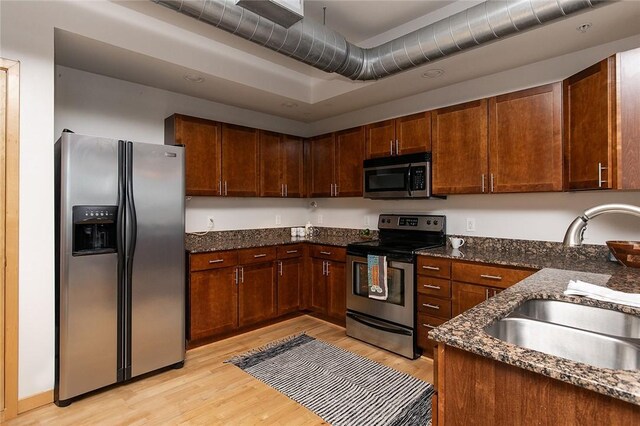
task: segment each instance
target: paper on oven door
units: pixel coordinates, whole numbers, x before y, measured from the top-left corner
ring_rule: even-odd
[[[387,300],[388,296],[387,267],[386,256],[367,255],[368,271],[368,297],[374,299],[383,300]]]

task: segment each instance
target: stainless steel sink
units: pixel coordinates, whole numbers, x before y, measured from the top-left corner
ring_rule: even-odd
[[[486,327],[485,332],[496,338],[518,346],[598,367],[622,370],[640,370],[640,318],[635,316],[615,311],[551,300],[531,300],[521,305],[504,318]]]
[[[526,317],[552,323],[620,337],[640,339],[640,317],[616,311],[554,300],[533,299],[526,302],[515,309],[514,313],[520,314]]]

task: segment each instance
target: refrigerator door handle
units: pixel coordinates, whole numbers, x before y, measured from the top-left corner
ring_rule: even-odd
[[[125,378],[125,361],[126,357],[122,334],[124,329],[123,318],[122,314],[125,310],[126,302],[125,284],[126,280],[125,233],[125,214],[126,192],[126,183],[125,156],[126,142],[122,140],[118,140],[118,188],[116,230],[117,260],[118,269],[117,278],[117,295],[118,305],[117,310],[121,313],[118,317],[118,344],[117,351],[118,355],[117,364],[117,380],[122,382]]]
[[[131,351],[132,343],[131,329],[132,325],[132,291],[133,263],[137,239],[137,221],[135,203],[133,193],[133,142],[126,142],[126,206],[130,223],[129,230],[126,258],[126,300],[125,331],[126,335],[125,342],[126,349],[125,368],[125,380],[131,379],[131,373],[132,355]]]

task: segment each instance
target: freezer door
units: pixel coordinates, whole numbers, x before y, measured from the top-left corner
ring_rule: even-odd
[[[130,162],[133,209],[129,209],[128,217],[137,219],[135,234],[128,238],[134,243],[130,274],[131,316],[130,345],[131,365],[131,377],[183,361],[185,353],[185,269],[184,234],[184,148],[171,146],[136,143],[128,143],[128,158]]]
[[[73,256],[73,206],[82,205],[112,206],[117,204],[118,164],[117,141],[108,139],[65,133],[56,144],[56,180],[59,185],[56,192],[59,219],[56,232],[56,257],[58,273],[56,277],[56,401],[64,400],[116,382],[118,365],[118,328],[117,253],[106,253],[82,256]]]

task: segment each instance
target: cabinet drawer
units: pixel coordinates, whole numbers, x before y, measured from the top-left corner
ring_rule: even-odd
[[[311,257],[333,260],[342,262],[346,262],[346,249],[341,247],[318,245],[313,244],[310,248],[310,253]]]
[[[442,318],[446,320],[451,319],[451,300],[441,299],[434,297],[418,294],[418,312],[427,314],[435,317]]]
[[[419,313],[417,321],[417,346],[423,349],[423,355],[433,358],[433,350],[436,342],[428,338],[428,332],[434,328],[446,322],[446,319],[439,318],[432,316]]]
[[[238,253],[235,251],[224,251],[204,253],[192,254],[190,256],[190,271],[196,271],[226,267],[234,266],[237,265],[238,257]]]
[[[276,260],[276,247],[262,247],[258,248],[238,250],[238,263],[242,265],[257,263],[270,262]]]
[[[300,257],[303,255],[303,245],[299,244],[293,244],[291,245],[285,245],[277,247],[277,258],[282,259]]]
[[[424,275],[441,278],[450,278],[451,274],[451,261],[448,259],[431,257],[429,256],[418,256],[417,263],[417,274]]]
[[[493,287],[506,288],[520,281],[534,273],[532,270],[487,265],[471,263],[454,262],[452,266],[452,280],[473,283]]]
[[[450,281],[446,279],[436,278],[425,276],[417,275],[417,291],[422,294],[434,296],[446,299],[451,297],[451,285]]]

